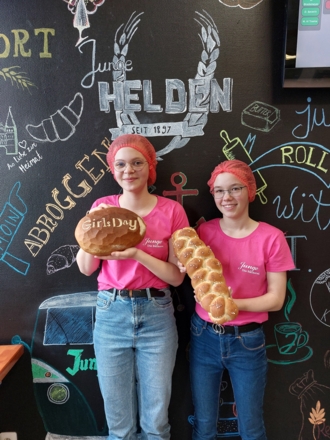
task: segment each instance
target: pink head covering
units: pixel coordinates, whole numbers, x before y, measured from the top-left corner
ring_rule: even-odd
[[[218,175],[222,173],[230,173],[236,176],[247,188],[248,192],[249,202],[252,202],[255,198],[257,187],[255,178],[251,169],[247,164],[236,159],[225,161],[216,166],[211,175],[211,177],[207,183],[212,191],[214,187],[214,183]]]
[[[149,140],[142,136],[134,134],[125,134],[116,138],[111,144],[108,152],[106,158],[111,171],[115,179],[114,166],[114,162],[116,154],[121,148],[127,147],[132,148],[140,152],[144,157],[147,161],[149,166],[149,171],[148,186],[153,185],[156,179],[156,167],[157,163],[155,150],[153,146],[149,141]]]

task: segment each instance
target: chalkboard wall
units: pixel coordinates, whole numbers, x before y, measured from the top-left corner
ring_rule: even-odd
[[[283,310],[272,314],[266,325],[269,376],[265,399],[265,418],[269,439],[324,439],[330,437],[330,381],[329,312],[330,308],[329,217],[329,142],[330,112],[328,89],[283,89],[281,81],[284,52],[285,0],[279,0],[138,0],[28,0],[0,0],[0,293],[0,344],[24,344],[24,355],[7,375],[0,388],[0,432],[15,431],[21,440],[105,437],[106,431],[92,342],[97,276],[85,277],[78,271],[75,259],[78,247],[74,237],[75,226],[97,197],[120,192],[106,164],[105,155],[112,140],[122,133],[139,133],[148,137],[155,146],[158,155],[157,180],[151,191],[179,201],[185,208],[192,226],[218,215],[206,183],[215,165],[227,158],[238,158],[251,165],[257,179],[258,196],[251,206],[251,217],[270,223],[285,231],[297,269],[288,273],[287,298]],[[173,293],[180,341],[170,411],[173,440],[190,439],[193,417],[189,381],[189,321],[194,305],[190,282],[186,279]],[[224,379],[218,427],[218,438],[238,438],[233,394],[227,375]],[[285,327],[290,332],[283,345],[280,335]]]

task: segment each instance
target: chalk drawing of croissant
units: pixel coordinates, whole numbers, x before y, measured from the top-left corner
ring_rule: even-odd
[[[43,120],[38,126],[27,124],[26,129],[32,138],[41,142],[55,142],[59,140],[64,141],[70,138],[75,133],[77,124],[80,122],[80,118],[83,110],[83,97],[81,93],[76,93],[73,99],[68,105],[63,107],[48,118]]]
[[[61,270],[69,268],[76,260],[76,256],[79,249],[79,245],[64,245],[53,251],[47,261],[47,276]]]

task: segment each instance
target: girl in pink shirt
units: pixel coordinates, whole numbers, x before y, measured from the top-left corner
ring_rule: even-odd
[[[172,247],[171,236],[175,230],[188,226],[188,219],[181,205],[178,202],[148,193],[148,187],[154,184],[156,177],[156,153],[151,143],[144,136],[134,135],[122,135],[111,144],[107,156],[107,161],[115,179],[122,188],[122,194],[107,196],[97,200],[93,205],[91,211],[113,206],[129,209],[142,217],[146,225],[146,235],[139,245],[121,252],[113,252],[107,257],[94,257],[80,249],[77,255],[77,261],[80,271],[86,275],[90,275],[100,268],[98,276],[98,291],[94,337],[94,343],[100,388],[104,401],[105,412],[109,431],[109,440],[134,440],[138,438],[166,440],[170,439],[170,426],[168,422],[168,408],[170,399],[172,376],[176,355],[178,339],[169,285],[177,286],[182,283],[184,276],[177,266]],[[141,434],[137,433],[139,424]]]
[[[223,266],[223,272],[227,285],[231,287],[232,296],[238,307],[239,313],[236,319],[221,326],[212,324],[206,311],[197,303],[191,323],[190,363],[192,394],[195,411],[193,433],[193,440],[215,440],[217,433],[217,423],[219,415],[219,404],[222,374],[227,369],[231,379],[236,404],[239,433],[243,440],[267,440],[263,419],[263,400],[266,381],[267,363],[264,332],[261,324],[268,319],[268,312],[280,310],[284,303],[286,291],[286,271],[294,269],[294,265],[290,250],[283,233],[276,228],[265,223],[253,220],[249,215],[249,203],[254,200],[256,193],[256,182],[251,169],[245,163],[238,160],[230,160],[222,163],[215,168],[208,183],[216,205],[222,216],[201,225],[197,231],[200,237],[212,250]]]

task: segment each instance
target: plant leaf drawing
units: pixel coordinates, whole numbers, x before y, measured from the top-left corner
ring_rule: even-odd
[[[16,71],[16,69],[20,69],[20,66],[13,66],[5,68],[4,68],[0,70],[0,75],[5,81],[8,79],[10,80],[12,85],[16,85],[18,88],[27,89],[31,94],[30,90],[30,87],[36,87],[36,86],[27,76],[26,72]]]
[[[316,440],[316,436],[315,431],[317,425],[321,425],[322,424],[326,421],[325,416],[325,410],[321,408],[321,404],[320,401],[317,401],[316,408],[312,408],[312,410],[310,413],[310,417],[308,418],[309,422],[313,425],[313,436],[314,440]]]
[[[325,410],[323,409],[321,409],[321,405],[320,401],[317,401],[316,408],[312,408],[312,412],[310,414],[310,418],[308,419],[312,425],[318,425],[324,423],[326,419],[325,418]]]

